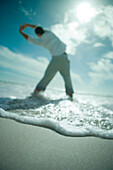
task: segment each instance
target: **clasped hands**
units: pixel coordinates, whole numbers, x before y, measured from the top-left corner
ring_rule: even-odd
[[[29,26],[28,24],[24,23],[24,25],[20,25],[20,32]]]

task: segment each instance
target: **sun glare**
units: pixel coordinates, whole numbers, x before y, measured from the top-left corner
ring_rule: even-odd
[[[96,10],[94,8],[93,9],[89,3],[81,3],[81,4],[77,6],[76,11],[76,15],[78,19],[81,23],[85,23],[89,22],[92,18],[96,16]]]

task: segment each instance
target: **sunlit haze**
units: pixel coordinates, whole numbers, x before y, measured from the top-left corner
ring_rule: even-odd
[[[76,14],[79,21],[83,23],[84,22],[89,22],[95,15],[96,17],[96,10],[92,7],[91,6],[89,3],[82,3],[76,7]]]

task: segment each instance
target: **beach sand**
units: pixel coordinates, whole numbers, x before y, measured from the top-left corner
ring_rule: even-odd
[[[59,134],[51,130],[35,126],[18,123],[18,122],[11,120],[0,118],[0,170],[113,170],[113,140],[109,140],[92,137],[66,137]]]

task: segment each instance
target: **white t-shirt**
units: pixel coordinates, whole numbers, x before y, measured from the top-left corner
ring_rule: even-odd
[[[49,31],[45,31],[45,33],[38,39],[32,38],[34,37],[29,36],[28,39],[29,42],[39,46],[41,46],[49,50],[52,56],[58,56],[62,54],[66,51],[66,44],[65,44],[53,33]]]

